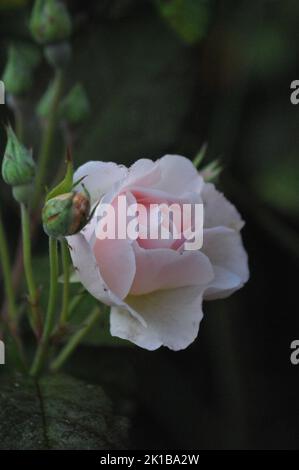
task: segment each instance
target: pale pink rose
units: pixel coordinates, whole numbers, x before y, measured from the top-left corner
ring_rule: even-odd
[[[113,202],[120,193],[139,202],[166,202],[179,201],[200,202],[204,203],[204,229],[202,249],[195,251],[184,251],[178,240],[101,240],[95,235],[96,217],[78,234],[68,238],[73,262],[83,286],[97,299],[111,306],[110,325],[112,335],[126,339],[148,350],[154,350],[163,345],[173,350],[184,349],[194,341],[198,334],[200,322],[203,316],[202,309],[203,299],[214,299],[226,297],[243,286],[249,276],[247,259],[240,233],[243,222],[235,207],[210,183],[206,183],[190,161],[183,156],[167,155],[155,162],[148,159],[140,159],[128,169],[115,163],[89,162],[80,167],[75,174],[75,182],[83,177],[93,203]]]

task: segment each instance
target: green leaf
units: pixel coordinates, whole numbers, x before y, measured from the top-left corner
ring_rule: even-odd
[[[37,386],[31,379],[20,376],[14,379],[2,378],[0,382],[0,450],[10,449],[19,450],[32,449],[36,450],[43,449],[121,449],[126,446],[128,423],[126,418],[114,415],[111,401],[100,386],[95,386],[64,375],[56,375],[42,378]]]

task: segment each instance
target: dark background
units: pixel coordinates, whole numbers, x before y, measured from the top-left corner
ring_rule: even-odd
[[[88,160],[116,161],[127,165],[141,157],[155,158],[167,153],[178,153],[192,158],[204,142],[208,142],[207,162],[220,158],[224,168],[218,185],[240,210],[246,222],[243,232],[245,246],[249,254],[251,277],[247,285],[228,299],[204,304],[205,315],[198,339],[185,351],[173,353],[165,349],[149,352],[133,347],[121,346],[95,337],[79,349],[68,366],[69,372],[90,382],[101,384],[114,400],[116,408],[131,419],[130,447],[157,449],[299,449],[299,368],[290,363],[290,342],[299,338],[298,283],[299,243],[298,227],[299,137],[299,106],[290,104],[290,82],[299,78],[298,62],[299,1],[259,0],[245,1],[173,0],[147,1],[143,0],[77,1],[68,2],[75,20],[73,40],[74,54],[69,72],[69,84],[78,79],[84,84],[91,102],[91,116],[78,133],[74,154],[76,166]],[[6,48],[10,41],[31,41],[24,25],[30,1],[0,2],[0,65],[2,70],[6,59]],[[17,210],[6,187],[1,183],[0,197],[13,254],[19,229]],[[31,107],[42,93],[51,73],[44,61],[37,70],[34,91],[29,100]],[[37,259],[36,269],[42,269],[45,255],[46,240],[42,233],[35,248]],[[36,140],[36,122],[28,118],[27,145],[34,145]],[[57,153],[52,157],[50,173],[56,171],[61,155],[58,135]],[[2,123],[12,118],[8,109],[3,106],[0,110]],[[0,145],[4,149],[5,139],[2,129]]]

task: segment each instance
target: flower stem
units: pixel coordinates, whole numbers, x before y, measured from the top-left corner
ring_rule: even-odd
[[[49,239],[49,247],[50,269],[50,287],[48,304],[44,328],[43,333],[30,373],[31,376],[35,376],[39,375],[43,367],[44,363],[48,350],[50,337],[52,332],[55,319],[56,307],[58,288],[58,263],[57,244],[57,240],[51,237]]]
[[[57,112],[61,95],[62,94],[64,77],[63,71],[60,69],[55,69],[53,99],[48,119],[43,133],[40,152],[38,160],[38,166],[36,176],[36,187],[34,196],[33,201],[33,206],[36,208],[39,204],[40,197],[43,191],[49,158],[51,154],[52,146],[54,138],[55,131],[57,119]]]
[[[33,329],[39,338],[41,332],[41,317],[38,304],[39,298],[39,294],[35,281],[33,273],[32,262],[31,240],[30,225],[29,211],[28,207],[21,203],[22,239],[23,237],[23,255],[25,275],[29,294],[29,300],[31,312],[30,322]]]
[[[52,363],[50,367],[52,372],[56,372],[65,362],[71,355],[84,337],[90,330],[96,322],[100,316],[101,312],[100,308],[97,306],[91,313],[87,318],[85,322],[81,328],[77,332],[72,335],[57,357]]]
[[[87,292],[83,289],[82,289],[73,297],[69,305],[68,314],[68,318],[70,318],[72,314],[84,298],[84,293]]]
[[[3,273],[4,287],[5,293],[7,298],[8,306],[8,314],[9,322],[14,325],[16,324],[17,311],[16,304],[15,296],[12,279],[12,273],[10,261],[9,256],[8,245],[6,237],[2,220],[1,213],[0,214],[0,256]]]
[[[24,139],[25,130],[23,113],[21,105],[18,102],[15,107],[15,113],[14,111],[15,121],[15,126],[16,134],[19,140],[22,142]]]
[[[23,100],[16,96],[11,94],[10,97],[10,103],[9,105],[14,115],[15,127],[15,132],[18,138],[22,143],[24,139],[25,129],[25,123],[24,108],[24,104]]]
[[[24,354],[23,348],[19,334],[18,330],[17,311],[15,296],[12,279],[12,273],[8,250],[8,245],[6,237],[2,220],[1,213],[0,214],[0,256],[3,272],[4,288],[7,300],[8,306],[8,326],[10,330],[14,346],[21,365],[24,370],[26,366],[26,360]]]
[[[63,271],[63,289],[62,308],[60,320],[60,327],[66,324],[68,320],[69,306],[69,277],[70,271],[69,252],[66,239],[61,241],[61,251]]]

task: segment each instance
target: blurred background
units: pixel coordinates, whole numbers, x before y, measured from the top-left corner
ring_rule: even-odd
[[[208,143],[206,163],[220,157],[223,169],[217,184],[239,209],[246,222],[243,232],[244,242],[249,254],[251,277],[247,285],[228,299],[205,304],[199,338],[187,350],[174,353],[165,349],[150,352],[112,340],[107,332],[108,318],[75,354],[67,367],[69,374],[96,384],[101,384],[114,401],[116,408],[130,419],[129,448],[138,449],[297,449],[299,441],[299,368],[290,363],[290,343],[299,337],[298,278],[299,248],[298,218],[299,208],[299,107],[290,103],[290,83],[299,77],[299,3],[295,0],[225,0],[107,0],[89,1],[73,0],[67,2],[74,18],[73,57],[68,72],[70,84],[75,78],[84,85],[91,103],[91,112],[87,121],[77,132],[73,155],[76,166],[88,160],[114,161],[128,165],[141,157],[157,158],[167,153],[178,153],[193,158],[204,142]],[[0,0],[0,70],[5,66],[7,46],[12,42],[31,43],[26,22],[32,2],[23,0]],[[19,227],[18,210],[7,187],[1,182],[0,197],[10,241],[11,255],[15,252]],[[43,93],[51,72],[43,60],[36,71],[33,92],[28,98],[28,114]],[[41,284],[46,288],[46,239],[41,232],[35,246],[36,266]],[[27,145],[36,146],[36,121],[28,117],[26,133]],[[61,160],[61,142],[58,134],[56,150],[48,173],[54,175]],[[4,124],[13,119],[8,107],[0,106],[0,121]],[[6,145],[3,125],[0,134],[1,153]],[[90,299],[86,299],[79,316],[87,311]]]

